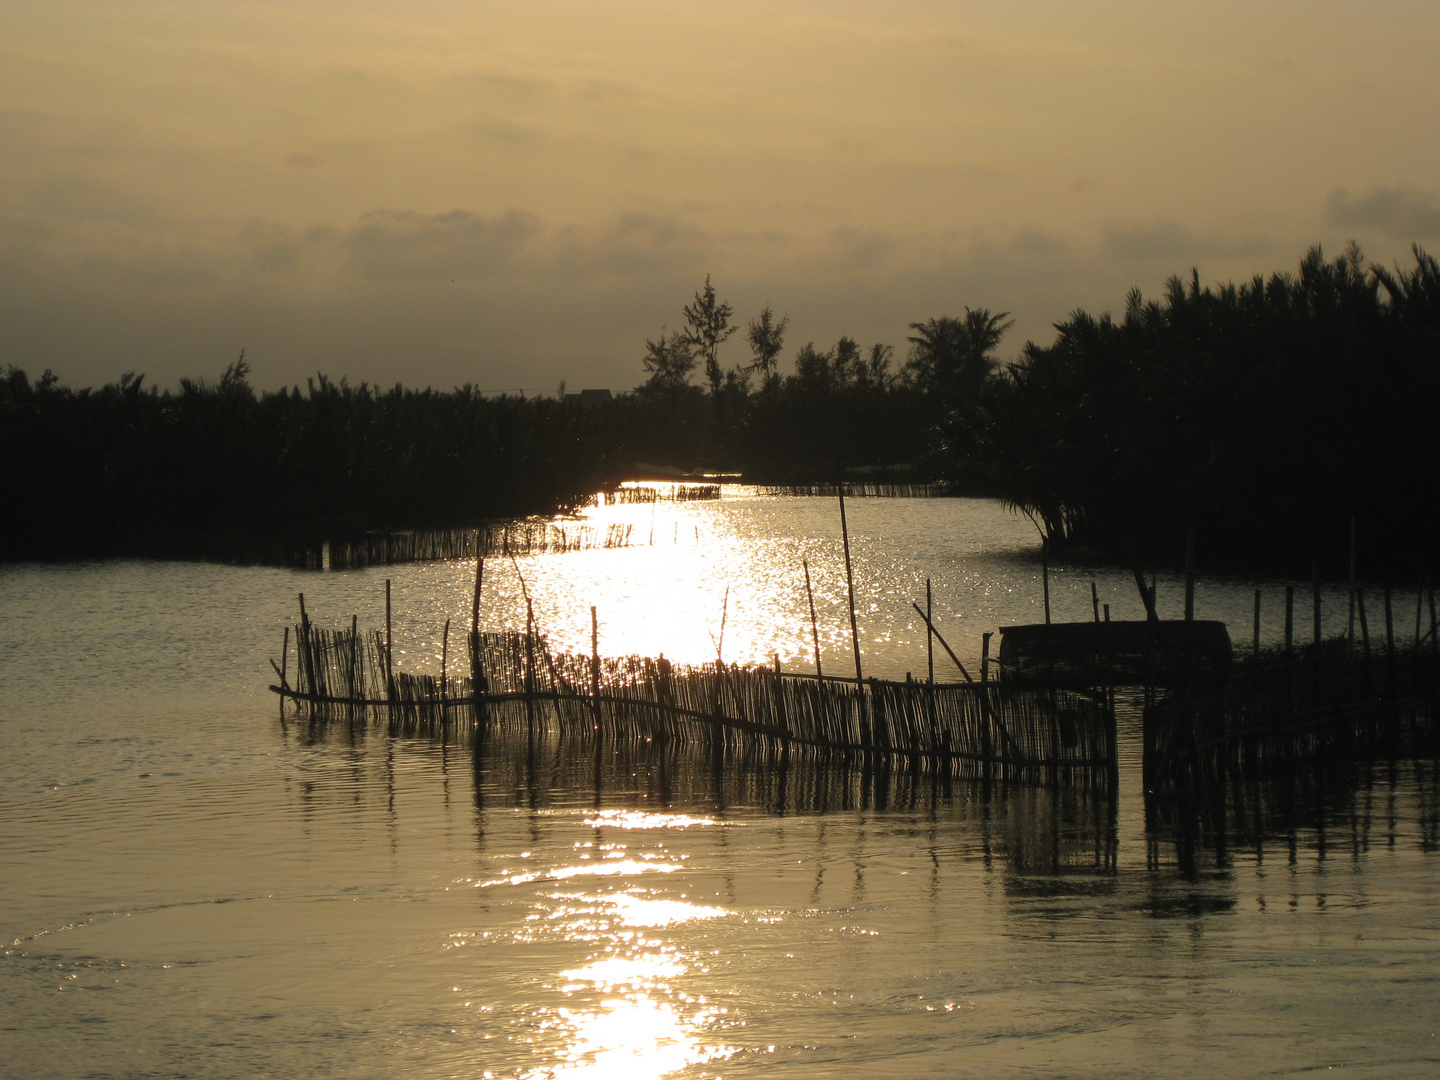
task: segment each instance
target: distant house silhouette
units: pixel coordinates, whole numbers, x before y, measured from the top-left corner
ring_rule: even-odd
[[[586,408],[596,408],[613,400],[613,395],[609,389],[584,389],[577,393],[565,393],[564,402],[575,402]]]

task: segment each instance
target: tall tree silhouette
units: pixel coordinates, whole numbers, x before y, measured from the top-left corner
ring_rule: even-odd
[[[784,345],[784,336],[788,326],[788,316],[783,316],[776,322],[771,308],[766,304],[758,318],[749,321],[747,336],[754,359],[750,367],[759,373],[763,382],[776,373],[777,361]]]
[[[704,361],[704,370],[713,394],[718,394],[724,382],[723,373],[718,362],[718,347],[738,329],[729,322],[733,310],[728,303],[718,301],[715,290],[707,273],[703,290],[695,294],[694,303],[682,309],[688,326],[683,337]]]

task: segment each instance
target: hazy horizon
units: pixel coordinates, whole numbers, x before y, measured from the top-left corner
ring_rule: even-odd
[[[288,385],[318,371],[354,382],[542,390],[637,385],[644,338],[672,325],[707,273],[742,325],[767,303],[792,319],[783,367],[807,339],[826,347],[842,335],[904,347],[908,323],[974,306],[1012,312],[1017,325],[999,350],[1007,358],[1077,307],[1117,311],[1131,286],[1157,296],[1168,276],[1196,269],[1206,283],[1293,269],[1307,247],[1359,241],[1373,262],[1408,262],[1410,243],[1440,247],[1439,8],[1421,3],[1349,4],[983,3],[577,4],[175,3],[1,3],[0,156],[0,363],[90,386],[134,369],[158,384],[217,374],[244,349],[257,387]],[[746,359],[739,334],[721,360]]]

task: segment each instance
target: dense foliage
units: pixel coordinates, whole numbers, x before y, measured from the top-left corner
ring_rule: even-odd
[[[132,375],[97,390],[62,388],[49,373],[34,383],[13,367],[0,385],[0,491],[12,526],[0,535],[0,555],[48,558],[87,554],[264,555],[276,544],[322,535],[340,525],[428,526],[474,523],[479,517],[552,510],[597,484],[611,443],[597,416],[549,399],[484,398],[467,386],[449,393],[349,386],[319,377],[306,388],[256,395],[246,383],[243,357],[214,385],[184,380],[178,392],[148,390]]]
[[[1440,457],[1434,426],[1440,415],[1440,265],[1416,247],[1414,268],[1392,272],[1365,264],[1354,246],[1331,262],[1313,248],[1297,272],[1216,288],[1172,278],[1163,301],[1149,301],[1132,292],[1121,320],[1075,312],[1050,346],[1027,345],[1020,360],[986,380],[972,401],[948,415],[943,438],[949,470],[979,481],[1034,516],[1049,537],[1115,551],[1131,543],[1144,552],[1175,557],[1191,527],[1208,557],[1244,565],[1270,564],[1302,573],[1311,558],[1324,558],[1330,573],[1344,568],[1353,517],[1364,566],[1414,575],[1425,560],[1433,568],[1440,517],[1434,493]]]

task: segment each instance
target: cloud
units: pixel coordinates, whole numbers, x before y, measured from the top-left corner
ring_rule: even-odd
[[[1110,226],[1102,235],[1102,249],[1110,258],[1125,261],[1185,261],[1203,257],[1231,257],[1250,256],[1266,252],[1271,246],[1264,238],[1253,236],[1226,237],[1219,235],[1199,235],[1180,223],[1166,219],[1153,225],[1131,226]]]
[[[346,233],[342,242],[352,268],[370,279],[383,281],[487,278],[513,266],[525,246],[540,230],[539,218],[532,214],[512,209],[489,220],[461,209],[431,216],[412,211],[378,210],[363,215],[357,224]]]
[[[831,239],[837,250],[837,265],[846,270],[872,270],[882,265],[896,246],[893,238],[886,233],[875,229],[860,229],[844,226],[831,231]]]
[[[1440,236],[1440,201],[1432,193],[1413,187],[1374,187],[1356,199],[1344,188],[1337,187],[1329,196],[1327,218],[1332,225],[1373,229],[1402,240],[1411,240]]]
[[[301,246],[293,231],[284,225],[262,219],[253,218],[244,222],[238,231],[237,238],[243,249],[247,250],[254,266],[263,273],[270,274],[293,270],[298,264]]]
[[[1039,257],[1061,255],[1068,251],[1069,245],[1065,238],[1043,231],[1025,228],[1016,232],[1010,242],[1010,248],[1020,255]]]
[[[675,213],[659,214],[637,211],[622,213],[603,229],[567,228],[558,233],[551,262],[554,270],[567,277],[649,276],[658,274],[691,273],[701,267],[715,246],[713,238],[699,227]]]
[[[107,183],[78,175],[66,174],[49,176],[33,185],[31,191],[31,208],[43,217],[83,222],[116,223],[143,229],[155,228],[158,219],[150,201]]]
[[[516,145],[534,141],[541,133],[539,128],[523,124],[489,113],[479,113],[470,121],[469,128],[476,136],[488,141]]]

